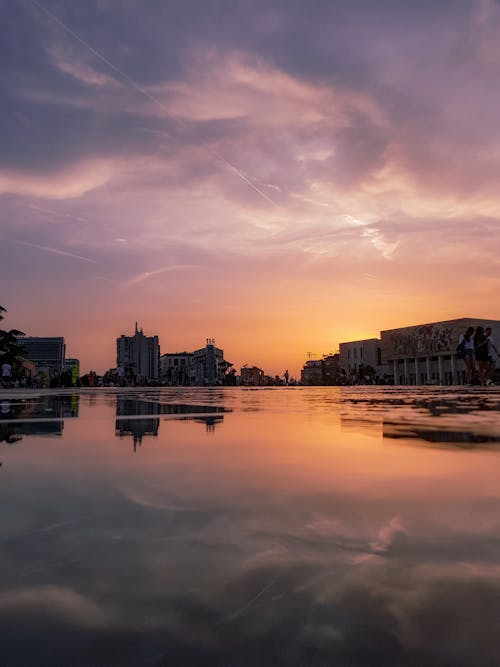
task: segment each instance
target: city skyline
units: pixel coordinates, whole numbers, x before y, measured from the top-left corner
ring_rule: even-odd
[[[81,5],[53,0],[45,2],[6,0],[6,39],[2,40],[2,128],[0,164],[2,304],[9,310],[5,322],[31,336],[65,336],[70,354],[82,359],[82,370],[104,371],[114,364],[116,335],[131,332],[137,319],[148,335],[159,335],[163,352],[198,348],[206,338],[214,336],[235,368],[256,364],[270,374],[298,373],[309,351],[321,355],[337,349],[340,342],[376,337],[381,330],[469,316],[500,319],[498,256],[500,237],[496,175],[499,165],[496,71],[500,62],[500,6],[494,2],[317,2],[312,8],[302,2],[119,2],[96,0]]]

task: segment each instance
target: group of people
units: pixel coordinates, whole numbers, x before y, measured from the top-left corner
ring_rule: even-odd
[[[491,327],[484,328],[480,326],[475,327],[469,326],[465,333],[460,335],[458,348],[460,358],[464,359],[466,374],[466,380],[468,384],[472,384],[477,372],[477,379],[481,385],[485,386],[491,381],[491,377],[494,367],[493,352],[498,356],[498,352],[492,334]]]

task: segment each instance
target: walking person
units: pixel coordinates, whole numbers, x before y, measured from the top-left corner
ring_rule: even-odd
[[[7,388],[10,388],[12,381],[12,367],[8,362],[4,362],[1,367],[1,374],[3,386]]]
[[[464,360],[466,376],[466,384],[471,384],[473,379],[475,369],[474,352],[474,327],[470,326],[467,329],[465,333],[460,335],[458,348],[460,348],[460,358]]]
[[[486,377],[486,383],[491,385],[491,379],[495,366],[495,362],[493,358],[493,354],[494,352],[498,358],[499,354],[495,343],[494,339],[492,335],[492,330],[490,326],[485,329],[485,335],[487,339],[488,345],[488,359],[489,365]]]
[[[474,335],[474,352],[480,384],[483,386],[486,384],[486,379],[489,367],[488,348],[488,342],[483,326],[477,326]]]

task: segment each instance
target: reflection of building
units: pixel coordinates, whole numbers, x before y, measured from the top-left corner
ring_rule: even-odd
[[[118,397],[116,405],[116,411],[115,434],[120,437],[132,434],[134,450],[135,452],[137,445],[142,445],[142,440],[145,435],[157,437],[159,428],[158,403],[151,401],[145,401],[134,399],[126,399]]]
[[[301,382],[305,385],[335,385],[339,383],[339,354],[325,355],[322,360],[317,360],[311,359],[306,362],[301,372]]]
[[[205,424],[207,433],[214,433],[216,424],[221,423],[224,419],[224,415],[216,415],[218,416],[213,416],[199,417],[195,418],[194,421]]]
[[[497,429],[488,428],[485,424],[464,423],[461,429],[459,419],[455,419],[453,425],[449,424],[445,426],[432,424],[432,419],[422,423],[409,421],[407,419],[398,421],[395,417],[384,418],[383,425],[383,437],[389,439],[419,440],[434,443],[447,444],[462,448],[471,448],[481,445],[493,443],[500,443],[500,434]]]
[[[190,419],[207,424],[207,431],[213,431],[216,424],[224,419],[224,413],[228,412],[227,408],[211,405],[174,404],[164,403],[152,400],[144,400],[133,398],[125,398],[117,397],[116,410],[115,435],[121,437],[129,435],[133,435],[134,452],[137,446],[142,444],[142,439],[145,435],[156,437],[158,434],[161,416],[174,415],[179,419]]]
[[[160,352],[158,336],[148,337],[144,335],[142,329],[138,330],[136,322],[134,336],[128,336],[122,335],[117,340],[117,366],[121,366],[124,368],[127,378],[139,381],[144,380],[148,381],[153,380],[157,380],[159,376],[159,364]]]
[[[79,395],[51,396],[44,396],[27,399],[17,399],[13,401],[5,399],[0,401],[0,441],[13,442],[21,439],[23,435],[40,435],[61,436],[64,426],[64,419],[78,417],[79,411]]]
[[[35,363],[35,367],[36,373],[46,373],[51,377],[57,377],[61,375],[64,369],[65,351],[65,342],[63,337],[24,337],[19,341],[25,349],[25,355],[27,359]]]
[[[207,339],[206,346],[193,352],[169,353],[162,355],[160,362],[162,381],[172,386],[183,385],[208,386],[222,384],[229,368],[233,365],[224,359],[224,354],[222,349],[215,347],[215,339]]]

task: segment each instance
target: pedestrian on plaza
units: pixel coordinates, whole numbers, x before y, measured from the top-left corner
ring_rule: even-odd
[[[459,344],[457,350],[457,356],[464,360],[466,375],[466,383],[471,385],[475,370],[474,343],[474,327],[471,326],[467,328],[465,333],[460,335],[459,340]]]
[[[7,362],[4,362],[1,367],[1,371],[2,383],[6,388],[11,386],[12,378],[12,369],[11,365]]]
[[[488,348],[488,342],[483,326],[477,326],[474,335],[474,353],[477,369],[480,384],[484,386],[486,383],[486,379],[489,367]]]
[[[490,326],[485,329],[485,333],[488,343],[488,356],[489,366],[486,379],[487,384],[491,384],[491,378],[493,374],[495,367],[495,361],[493,358],[493,352],[498,358],[499,354],[496,346],[495,341],[492,335],[492,330]]]
[[[123,387],[125,384],[125,370],[121,364],[117,367],[118,386]]]

